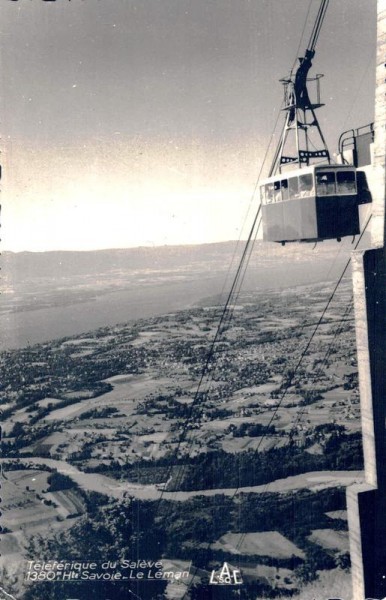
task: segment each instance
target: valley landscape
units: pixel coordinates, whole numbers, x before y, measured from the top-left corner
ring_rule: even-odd
[[[350,245],[275,247],[265,253],[257,244],[242,289],[228,311],[218,334],[225,298],[242,248],[232,243],[158,250],[157,261],[153,251],[105,251],[105,255],[70,257],[70,253],[46,253],[52,256],[9,255],[8,292],[3,299],[1,319],[9,325],[9,342],[0,355],[2,378],[0,395],[3,414],[3,528],[1,565],[5,590],[24,600],[71,598],[123,599],[133,595],[142,598],[238,598],[299,597],[304,586],[314,581],[328,581],[325,597],[329,597],[335,581],[347,586],[350,565],[345,500],[345,486],[363,480],[359,398],[350,277],[344,278],[322,319],[323,312],[349,255]],[[111,575],[96,582],[88,577],[59,578],[57,567],[37,568],[32,562],[96,563],[98,572]],[[169,577],[150,578],[128,577],[127,560],[161,562]],[[213,577],[225,562],[241,573],[242,586],[213,586]],[[25,326],[12,341],[10,325],[21,317]],[[47,572],[57,573],[50,581]]]

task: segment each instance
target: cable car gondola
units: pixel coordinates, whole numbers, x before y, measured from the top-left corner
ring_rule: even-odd
[[[268,179],[261,182],[260,187],[263,233],[263,240],[284,243],[288,241],[320,241],[358,235],[360,231],[360,218],[358,205],[364,201],[357,189],[357,173],[354,165],[332,164],[327,146],[316,115],[316,110],[323,106],[320,99],[320,87],[321,73],[310,79],[307,75],[311,67],[317,41],[327,9],[329,0],[322,0],[307,48],[295,72],[291,71],[289,76],[280,80],[284,85],[284,105],[285,121],[281,137],[275,153]],[[316,88],[310,96],[307,84],[311,83]]]
[[[357,178],[355,167],[351,166],[331,165],[314,165],[273,176],[261,182],[260,187],[260,196],[262,209],[263,229],[263,239],[267,241],[283,242],[290,241],[316,241],[326,239],[339,239],[345,236],[352,236],[360,233],[358,205]]]

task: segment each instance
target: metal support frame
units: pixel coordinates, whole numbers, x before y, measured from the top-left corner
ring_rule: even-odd
[[[285,105],[283,110],[287,112],[282,132],[278,146],[272,165],[269,176],[282,172],[283,167],[287,165],[295,165],[299,168],[321,161],[326,162],[330,165],[330,156],[327,145],[320,126],[315,111],[323,105],[320,101],[320,93],[319,82],[322,75],[318,74],[315,78],[310,78],[305,80],[306,82],[317,81],[317,91],[318,103],[313,103],[309,100],[307,91],[307,99],[299,102],[296,97],[295,84],[295,78],[283,79]],[[310,150],[311,143],[310,134],[313,129],[317,134],[314,146],[314,150]],[[284,154],[289,147],[289,155]]]

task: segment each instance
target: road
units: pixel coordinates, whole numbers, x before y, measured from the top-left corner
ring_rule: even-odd
[[[171,492],[162,492],[154,485],[145,485],[119,481],[107,476],[95,473],[85,473],[76,467],[64,461],[36,457],[22,458],[22,463],[55,468],[59,472],[67,475],[84,490],[97,492],[115,498],[132,497],[143,500],[158,500],[162,494],[163,500],[184,501],[196,496],[212,496],[219,494],[230,496],[246,493],[283,492],[301,489],[309,489],[315,491],[329,487],[346,486],[356,483],[362,483],[364,479],[363,471],[316,471],[276,480],[268,484],[237,488],[219,488],[208,490],[203,490]],[[0,462],[10,462],[17,459],[4,459]]]

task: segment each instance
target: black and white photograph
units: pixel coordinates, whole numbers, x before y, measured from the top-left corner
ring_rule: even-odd
[[[1,441],[0,470],[0,600],[384,600],[386,596],[386,255],[385,249],[386,93],[386,0],[0,0],[0,198],[1,202],[0,387]]]

